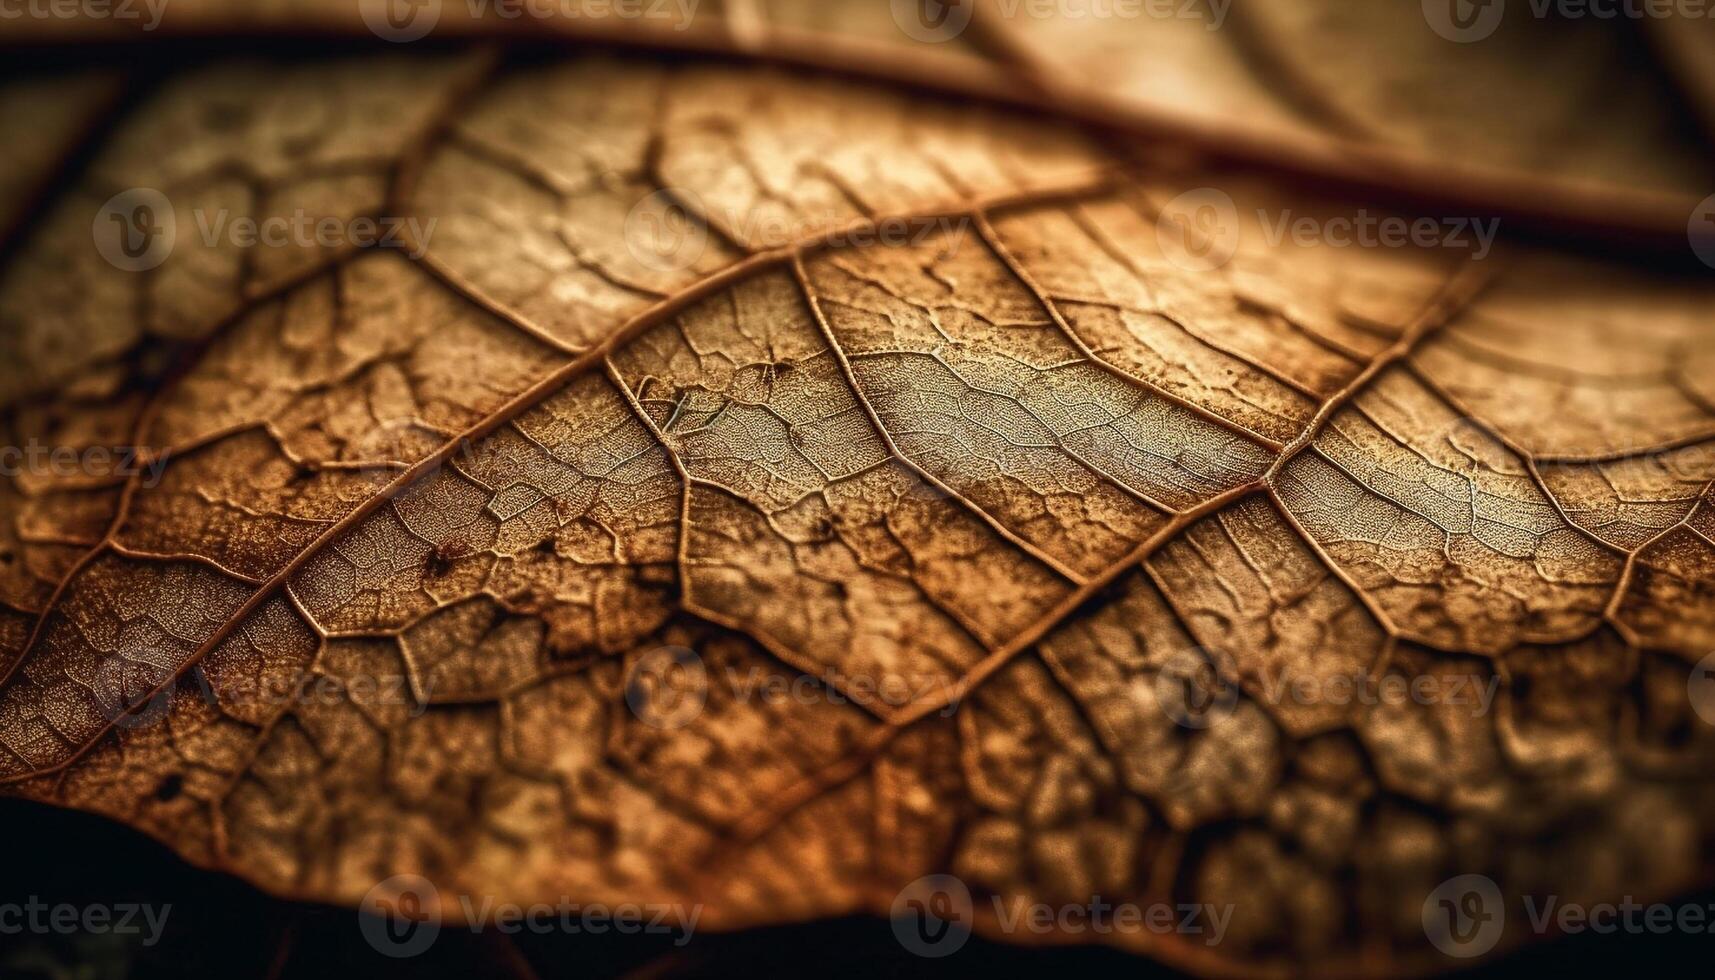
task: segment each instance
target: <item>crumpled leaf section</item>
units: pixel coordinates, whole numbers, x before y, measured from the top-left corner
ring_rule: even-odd
[[[904,884],[939,872],[1004,902],[1190,903],[1233,910],[1218,949],[1187,935],[1111,934],[1101,939],[1207,972],[1438,966],[1420,925],[1423,898],[1453,874],[1488,873],[1508,891],[1603,899],[1672,892],[1705,871],[1712,733],[1689,681],[1715,639],[1715,533],[1707,456],[1709,283],[1508,245],[1507,261],[1463,262],[1424,248],[1355,253],[1244,233],[1229,263],[1189,268],[1166,248],[1161,217],[1185,178],[1112,159],[1078,131],[835,78],[682,59],[535,57],[468,68],[442,110],[371,119],[390,85],[429,107],[455,61],[439,55],[299,65],[266,85],[256,69],[201,70],[137,107],[91,174],[137,174],[266,210],[278,188],[330,180],[353,191],[329,207],[391,201],[437,226],[423,251],[239,258],[191,283],[42,261],[83,203],[50,210],[0,281],[16,321],[7,436],[146,447],[139,472],[91,478],[27,472],[0,484],[0,779],[7,791],[110,815],[277,892],[351,904],[390,874],[422,873],[453,894],[706,903],[705,925],[723,929],[885,908]],[[1357,208],[1245,178],[1226,184],[1242,215],[1284,206],[1333,217]],[[689,692],[662,677],[695,667]]]

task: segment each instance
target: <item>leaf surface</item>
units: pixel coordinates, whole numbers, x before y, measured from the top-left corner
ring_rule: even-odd
[[[135,474],[27,470],[0,485],[0,779],[8,792],[108,815],[277,894],[353,905],[391,874],[424,873],[447,894],[706,903],[705,925],[728,929],[887,908],[901,888],[926,873],[956,873],[979,898],[979,928],[1001,931],[987,901],[1232,904],[1225,940],[1131,932],[1099,938],[1201,972],[1441,968],[1420,924],[1423,899],[1452,874],[1488,873],[1510,894],[1667,895],[1706,878],[1711,735],[1686,680],[1715,639],[1710,279],[1512,238],[1481,263],[1442,248],[1352,249],[1269,238],[1250,214],[1352,219],[1375,208],[1338,188],[1314,192],[1255,173],[1142,165],[1074,123],[871,80],[721,58],[439,49],[220,60],[174,71],[97,135],[86,167],[22,224],[0,277],[6,436],[15,446],[144,447]],[[230,216],[410,217],[403,248],[239,247],[195,233],[221,211]],[[114,268],[85,237],[104,199],[138,185],[161,189],[181,212],[175,254],[149,273]],[[1170,213],[1180,191],[1219,184],[1247,223],[1227,264],[1188,267]],[[1365,678],[1494,688],[1493,704],[1282,695]],[[1231,686],[1231,709],[1207,727],[1174,721],[1188,656]],[[695,712],[650,679],[685,650],[704,671]],[[5,186],[41,182],[27,159]],[[770,697],[759,677],[808,695]]]

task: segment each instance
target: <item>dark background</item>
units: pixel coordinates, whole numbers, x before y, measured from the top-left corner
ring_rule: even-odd
[[[232,877],[191,868],[151,839],[99,817],[15,800],[0,800],[0,904],[35,897],[47,903],[172,903],[160,944],[145,949],[139,936],[0,936],[0,976],[66,980],[287,977],[448,978],[769,977],[921,977],[945,975],[1165,978],[1180,976],[1149,962],[1100,947],[1016,948],[973,937],[958,953],[939,961],[917,958],[898,944],[885,920],[855,917],[733,934],[699,933],[681,949],[666,935],[502,936],[445,928],[428,954],[409,960],[392,960],[371,950],[357,928],[356,911],[275,901]],[[1513,975],[1708,978],[1715,970],[1715,940],[1709,935],[1632,936],[1583,934],[1543,945],[1460,975],[1471,980],[1495,980]],[[1689,899],[1705,905],[1715,902],[1713,891]],[[41,965],[28,970],[16,965],[24,958]]]

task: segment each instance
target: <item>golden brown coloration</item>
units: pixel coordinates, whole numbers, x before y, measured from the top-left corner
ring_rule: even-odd
[[[1432,249],[1346,250],[1275,242],[1249,223],[1229,264],[1189,269],[1167,254],[1162,214],[1177,192],[1219,180],[1244,216],[1287,209],[1325,221],[1362,207],[1216,171],[1158,172],[1125,161],[1075,126],[840,77],[634,54],[505,59],[440,53],[194,69],[135,106],[81,180],[27,229],[4,276],[6,437],[74,448],[140,444],[150,465],[133,475],[25,473],[0,485],[0,775],[6,791],[109,815],[276,893],[351,904],[392,873],[425,873],[449,894],[708,903],[703,924],[725,929],[887,907],[901,886],[928,872],[956,872],[985,901],[1233,903],[1225,941],[1134,932],[1101,938],[1196,970],[1265,972],[1442,968],[1418,918],[1425,896],[1451,874],[1491,874],[1506,891],[1592,900],[1673,893],[1707,874],[1714,734],[1688,698],[1690,667],[1715,644],[1715,470],[1701,452],[1715,432],[1709,281],[1512,245],[1482,264]],[[141,275],[106,267],[81,237],[108,190],[155,183],[191,211],[347,217],[391,207],[422,222],[422,253],[197,248]],[[664,650],[693,650],[707,675],[702,708],[667,725],[633,681]],[[1299,692],[1364,678],[1483,686],[1494,703],[1343,701]],[[1235,701],[1212,725],[1175,721],[1184,655],[1207,659]],[[766,697],[769,676],[809,696]]]

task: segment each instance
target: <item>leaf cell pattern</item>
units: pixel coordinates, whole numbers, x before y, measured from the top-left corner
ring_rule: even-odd
[[[139,445],[143,466],[102,479],[23,473],[0,488],[0,779],[6,791],[110,815],[281,894],[352,903],[388,874],[416,871],[462,893],[704,902],[717,929],[884,907],[904,882],[945,871],[1002,900],[1232,903],[1233,928],[1217,950],[1186,936],[1118,935],[1109,940],[1200,971],[1435,965],[1418,920],[1422,897],[1454,872],[1483,871],[1509,889],[1595,898],[1691,885],[1708,869],[1710,728],[1697,721],[1685,675],[1715,641],[1708,283],[1509,241],[1504,262],[1458,263],[1421,249],[1349,257],[1252,234],[1227,266],[1192,272],[1163,253],[1157,222],[1179,179],[1076,128],[835,76],[692,59],[435,53],[193,68],[131,107],[65,197],[26,222],[6,271],[5,435],[63,446]],[[354,215],[396,206],[436,231],[411,252],[202,251],[141,277],[97,266],[74,241],[109,188],[156,183],[201,213]],[[1232,701],[1213,725],[1174,720],[1186,653],[1207,659]],[[637,683],[665,651],[700,665],[699,708],[666,724],[674,692]],[[1481,702],[1326,698],[1339,681],[1489,691]],[[1247,214],[1287,200],[1285,189],[1250,175],[1230,184]],[[1297,206],[1349,215],[1334,198]]]

